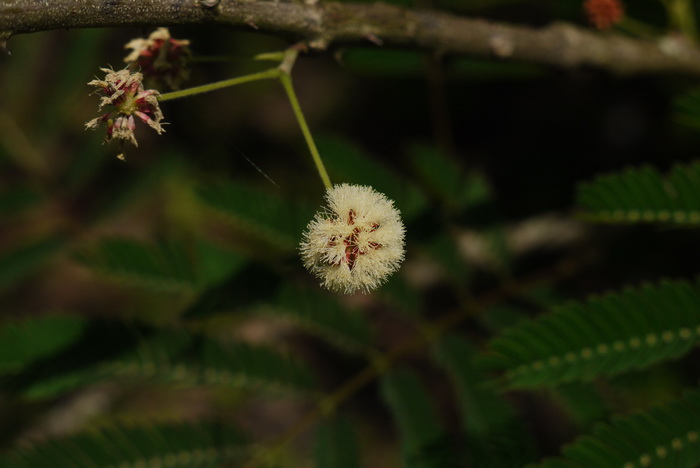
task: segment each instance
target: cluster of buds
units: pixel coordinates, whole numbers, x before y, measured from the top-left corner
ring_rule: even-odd
[[[144,76],[147,84],[152,88],[163,89],[163,86],[167,86],[171,89],[179,89],[180,85],[189,78],[190,71],[188,65],[191,55],[189,47],[190,40],[180,40],[172,38],[167,28],[158,28],[146,39],[141,38],[133,39],[125,45],[125,49],[132,49],[131,53],[123,60],[128,63],[130,68],[139,70]]]
[[[607,30],[621,21],[625,14],[624,7],[621,0],[585,0],[583,7],[589,22],[595,27],[600,30]]]
[[[142,83],[143,78],[141,73],[132,73],[127,69],[116,71],[104,67],[102,71],[106,73],[104,81],[97,79],[87,83],[98,88],[96,92],[102,96],[99,107],[100,110],[107,107],[110,111],[86,123],[86,128],[94,129],[104,123],[107,128],[105,142],[109,142],[116,138],[120,144],[120,150],[119,158],[124,160],[123,147],[127,141],[137,146],[137,141],[134,134],[136,123],[135,117],[141,120],[160,134],[164,131],[161,122],[163,115],[158,102],[158,90],[145,90]]]
[[[367,186],[340,184],[328,189],[325,196],[328,205],[326,209],[318,213],[308,226],[300,246],[301,255],[306,267],[322,281],[322,285],[331,291],[349,294],[357,291],[368,292],[376,288],[386,281],[389,275],[398,269],[404,257],[404,240],[405,230],[398,211],[391,201],[382,194]]]

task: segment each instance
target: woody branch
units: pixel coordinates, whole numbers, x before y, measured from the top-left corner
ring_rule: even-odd
[[[359,45],[423,49],[446,55],[456,54],[477,57],[492,57],[540,64],[567,69],[588,66],[623,75],[642,74],[666,74],[700,77],[700,49],[682,39],[667,37],[654,41],[628,38],[617,34],[601,34],[568,24],[558,23],[542,28],[532,28],[458,16],[438,11],[400,8],[381,3],[361,4],[322,2],[311,4],[250,0],[246,1],[218,0],[55,0],[46,3],[32,0],[1,0],[0,5],[0,38],[8,38],[12,35],[46,30],[97,27],[140,26],[212,25],[257,31],[309,42],[312,48],[324,49],[333,46]]]

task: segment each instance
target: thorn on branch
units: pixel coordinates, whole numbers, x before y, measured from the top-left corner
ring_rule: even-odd
[[[489,41],[489,45],[493,53],[496,57],[503,58],[509,58],[513,53],[515,49],[515,44],[512,38],[502,35],[498,34],[490,37]]]
[[[199,3],[204,7],[209,8],[213,8],[217,6],[220,2],[220,0],[199,0]]]
[[[372,33],[370,33],[365,35],[365,39],[366,39],[374,44],[378,46],[382,46],[383,42],[379,37]]]
[[[8,41],[12,34],[13,33],[9,32],[3,31],[4,32],[0,32],[0,55],[5,55],[7,56],[12,55],[7,47],[7,45]]]
[[[308,41],[308,47],[313,50],[322,51],[326,50],[330,46],[331,40],[327,37],[318,37]]]

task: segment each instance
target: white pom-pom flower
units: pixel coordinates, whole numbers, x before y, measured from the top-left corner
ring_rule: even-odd
[[[327,207],[316,214],[304,233],[300,248],[302,258],[305,266],[322,281],[322,285],[332,291],[348,294],[358,291],[368,292],[383,284],[392,273],[397,271],[404,257],[404,244],[405,230],[399,211],[387,197],[368,186],[340,184],[326,191]]]

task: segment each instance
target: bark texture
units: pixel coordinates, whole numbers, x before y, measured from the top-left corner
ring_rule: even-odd
[[[253,0],[245,1],[221,0],[0,0],[0,41],[12,35],[46,30],[97,27],[142,26],[211,25],[251,30],[308,41],[312,47],[322,49],[336,45],[359,45],[423,49],[442,54],[458,54],[476,57],[495,57],[565,68],[589,66],[624,75],[639,74],[667,74],[700,77],[700,49],[680,38],[667,37],[654,41],[634,39],[614,34],[603,34],[562,23],[538,29],[492,22],[434,11],[407,9],[381,3],[365,4],[322,2],[311,4]]]

